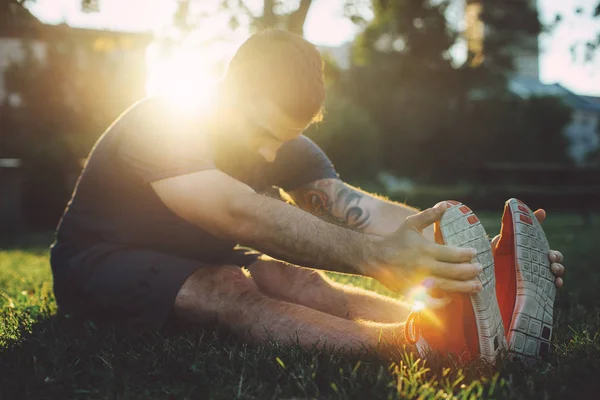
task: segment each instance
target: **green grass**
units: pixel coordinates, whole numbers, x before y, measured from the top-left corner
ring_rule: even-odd
[[[566,288],[560,292],[556,307],[553,353],[548,360],[531,369],[505,360],[496,369],[479,362],[460,366],[451,359],[436,360],[425,364],[411,355],[399,351],[398,357],[388,363],[371,356],[344,357],[317,350],[307,351],[296,346],[282,347],[275,343],[259,346],[244,344],[222,331],[202,331],[179,326],[160,332],[138,334],[115,331],[57,316],[47,252],[48,236],[39,236],[27,244],[16,245],[0,250],[0,399],[87,398],[161,398],[168,399],[201,398],[373,398],[527,398],[598,398],[600,390],[600,266],[593,251],[600,245],[598,230],[599,216],[595,215],[595,226],[584,226],[577,214],[550,214],[545,226],[551,246],[564,252],[567,269]],[[489,233],[494,235],[499,229],[499,214],[478,213]],[[383,291],[382,287],[372,281],[343,277],[349,283]]]

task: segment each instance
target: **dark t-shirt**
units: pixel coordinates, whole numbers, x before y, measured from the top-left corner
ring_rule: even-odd
[[[229,255],[236,243],[221,239],[177,216],[164,205],[150,185],[153,181],[209,169],[217,169],[261,192],[274,186],[289,191],[316,180],[337,177],[332,164],[323,152],[309,139],[303,136],[285,143],[280,149],[273,163],[267,163],[258,155],[245,150],[235,143],[226,143],[210,140],[201,113],[178,112],[158,98],[144,99],[130,108],[103,134],[90,154],[69,204],[57,229],[57,240],[52,253],[52,266],[56,273],[70,257],[93,247],[108,252],[124,248],[149,249],[206,262],[217,261]],[[206,186],[205,191],[217,190]],[[94,257],[103,257],[97,251]]]

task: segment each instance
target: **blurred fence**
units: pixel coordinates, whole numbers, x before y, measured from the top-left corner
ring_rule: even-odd
[[[596,165],[582,166],[581,167],[562,164],[549,164],[498,163],[487,165],[477,173],[477,177],[471,183],[459,184],[451,186],[435,185],[418,185],[387,193],[392,198],[422,208],[430,207],[441,200],[448,199],[459,200],[478,210],[500,210],[505,201],[512,197],[519,198],[533,208],[540,208],[579,212],[587,222],[591,222],[590,214],[599,209],[600,199],[600,167]]]
[[[17,233],[25,229],[24,217],[22,210],[22,186],[23,182],[22,178],[21,161],[18,159],[0,159],[0,234],[8,234]]]
[[[500,163],[490,165],[482,171],[480,182],[486,182],[489,186],[489,197],[514,191],[514,197],[519,197],[524,201],[537,204],[541,207],[570,210],[596,210],[600,200],[600,167],[596,166],[579,167],[579,166],[556,164],[520,164]]]

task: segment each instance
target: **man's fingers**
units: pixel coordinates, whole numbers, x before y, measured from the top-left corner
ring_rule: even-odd
[[[478,276],[482,271],[482,266],[478,263],[455,263],[435,262],[429,267],[430,275],[437,277],[455,280],[459,280],[464,281],[472,279]]]
[[[535,211],[534,214],[540,223],[542,223],[545,219],[547,214],[546,214],[545,210],[541,209],[539,209]]]
[[[559,263],[563,261],[563,255],[559,251],[551,250],[549,253],[549,259],[551,262],[555,262]]]
[[[564,283],[562,278],[558,277],[557,279],[556,277],[555,284],[557,288],[561,288],[563,286],[563,282]]]
[[[551,272],[557,277],[561,277],[565,274],[564,273],[565,270],[563,265],[558,263],[552,263],[550,266]]]
[[[431,208],[427,209],[416,214],[412,215],[406,219],[406,222],[416,229],[421,231],[435,222],[440,220],[444,213],[447,208],[447,203],[442,202]]]
[[[430,290],[434,289],[439,290],[446,292],[465,293],[469,294],[478,292],[482,290],[482,286],[479,280],[457,281],[455,280],[437,277],[427,277],[423,282],[423,286]]]
[[[462,248],[446,245],[442,245],[435,243],[429,243],[425,249],[428,254],[435,259],[439,261],[452,263],[469,262],[474,258],[476,254],[476,250],[473,248]]]

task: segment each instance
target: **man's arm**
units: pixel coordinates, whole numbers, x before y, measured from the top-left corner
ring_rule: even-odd
[[[322,220],[302,210],[278,200],[257,194],[248,186],[217,170],[208,170],[155,181],[151,185],[158,196],[169,209],[182,218],[219,237],[232,239],[239,243],[290,262],[322,269],[344,272],[353,272],[375,278],[393,290],[400,290],[429,276],[436,277],[437,282],[450,290],[471,293],[474,287],[470,280],[479,273],[480,266],[468,263],[473,257],[473,249],[457,248],[435,244],[427,240],[418,232],[441,218],[446,207],[432,208],[408,218],[392,236],[384,237],[341,227]]]
[[[298,264],[336,271],[362,273],[360,265],[365,258],[364,250],[375,237],[367,234],[348,230],[327,223],[297,208],[276,199],[258,194],[246,185],[217,170],[210,170],[157,181],[152,183],[154,190],[166,205],[179,216],[197,225],[216,236],[234,240],[240,244],[250,246],[260,251]]]
[[[322,179],[301,187],[288,193],[300,208],[311,213],[328,222],[360,232],[380,236],[389,236],[397,230],[407,217],[415,214],[419,211],[404,204],[393,202],[351,186],[338,179]],[[429,227],[422,232],[426,238],[433,240],[433,229]]]

